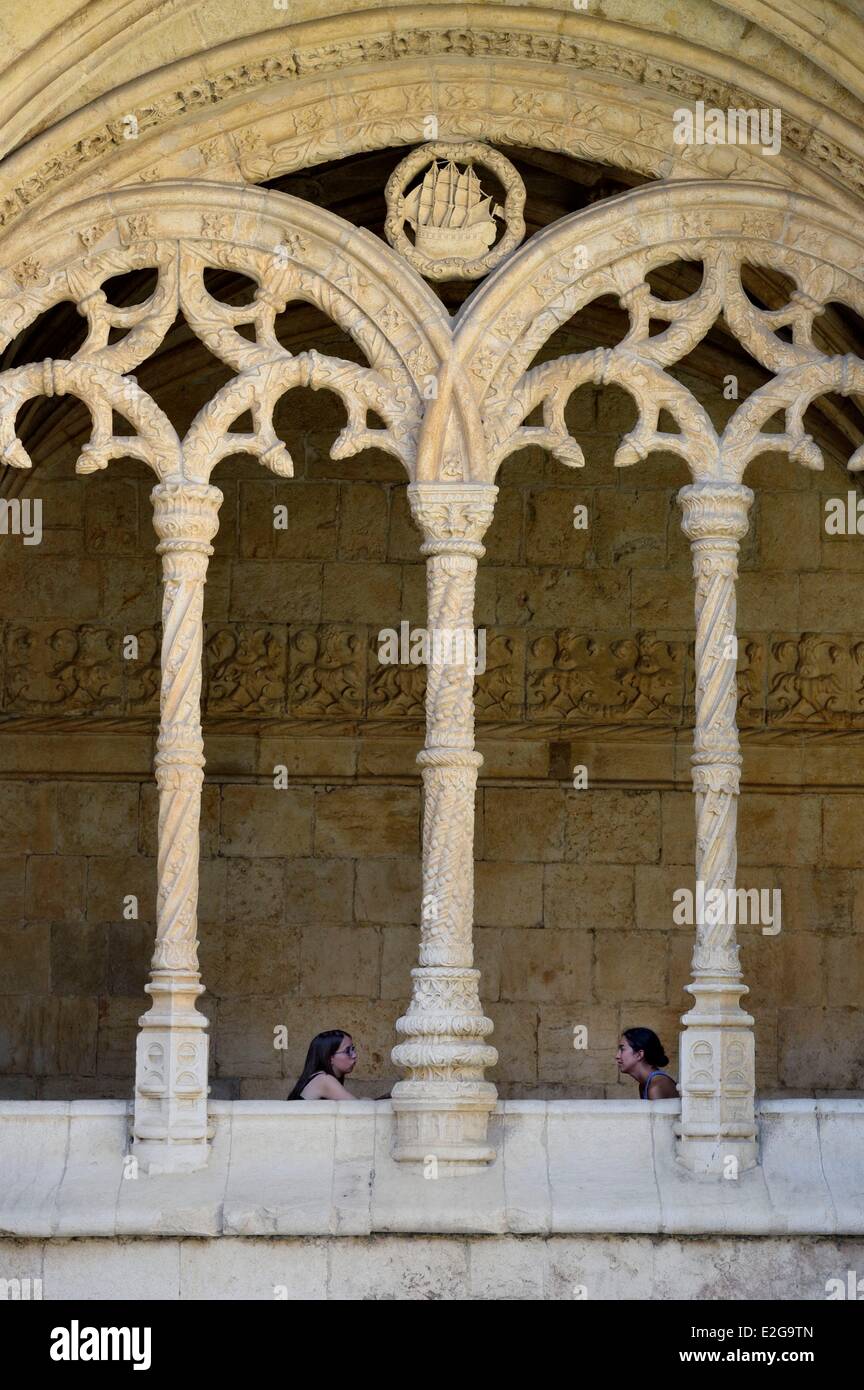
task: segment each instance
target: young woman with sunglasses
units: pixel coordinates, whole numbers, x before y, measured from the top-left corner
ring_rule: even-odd
[[[341,1030],[328,1030],[317,1035],[310,1044],[302,1072],[288,1099],[293,1100],[358,1100],[342,1083],[355,1067],[357,1052],[350,1035]]]

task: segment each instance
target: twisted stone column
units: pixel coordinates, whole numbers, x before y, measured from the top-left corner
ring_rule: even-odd
[[[157,934],[150,981],[145,988],[152,998],[151,1009],[141,1017],[137,1046],[133,1152],[148,1172],[175,1172],[201,1167],[207,1162],[207,1093],[208,1059],[207,1020],[194,1006],[203,989],[198,970],[197,912],[200,810],[204,760],[200,713],[203,630],[203,588],[223,494],[207,484],[181,482],[158,484],[151,493],[164,570],[161,715],[155,762],[159,792]]]
[[[497,488],[492,485],[417,483],[408,488],[411,509],[426,538],[429,654],[426,702],[427,728],[425,749],[418,755],[424,786],[423,838],[423,888],[419,966],[413,969],[413,994],[407,1013],[397,1021],[396,1031],[404,1040],[392,1050],[393,1061],[408,1072],[391,1093],[398,1123],[393,1157],[402,1160],[423,1160],[429,1157],[458,1167],[489,1162],[496,1152],[486,1142],[488,1115],[497,1101],[496,1087],[483,1079],[484,1069],[497,1063],[497,1052],[483,1041],[494,1029],[479,1003],[479,971],[473,968],[473,857],[475,788],[482,757],[474,750],[474,597],[477,562],[484,552],[480,540],[491,521]]]
[[[746,532],[753,492],[742,484],[711,482],[684,487],[678,495],[683,511],[683,529],[691,541],[696,585],[696,719],[692,760],[696,813],[696,882],[702,884],[710,908],[712,891],[735,890],[737,861],[736,828],[741,758],[737,731],[736,592],[738,543]],[[748,992],[742,980],[733,914],[704,909],[697,912],[692,982],[686,987],[694,997],[694,1007],[684,1016],[680,1063],[682,1110],[677,1158],[693,1171],[734,1175],[756,1163],[754,1021],[740,1006],[740,997]]]

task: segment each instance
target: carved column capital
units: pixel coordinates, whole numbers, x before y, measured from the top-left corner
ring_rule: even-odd
[[[409,485],[408,496],[412,514],[426,537],[420,551],[427,556],[442,554],[462,555],[480,558],[485,552],[481,541],[491,522],[498,488],[491,484],[456,484],[423,482]]]
[[[719,482],[690,484],[680,489],[678,499],[683,511],[682,528],[691,541],[740,540],[748,530],[748,514],[754,499],[754,491],[742,484]]]
[[[205,580],[208,557],[214,552],[211,543],[218,529],[218,510],[224,497],[219,489],[210,485],[188,482],[169,482],[156,485],[150,493],[154,511],[154,528],[160,540],[157,551],[163,558],[163,576],[165,580],[185,578]]]

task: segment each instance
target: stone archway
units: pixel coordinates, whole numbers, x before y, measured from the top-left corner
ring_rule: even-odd
[[[410,494],[429,564],[429,628],[473,629],[475,573],[495,501],[494,471],[506,454],[530,439],[571,465],[581,458],[563,423],[563,401],[582,380],[616,380],[634,395],[642,414],[615,461],[623,467],[659,446],[684,456],[696,482],[681,495],[697,568],[698,715],[694,777],[699,835],[697,871],[711,887],[734,886],[738,755],[733,664],[716,648],[720,637],[735,637],[735,555],[752,495],[740,480],[746,463],[765,443],[760,427],[780,407],[788,414],[782,445],[811,468],[820,462],[800,422],[808,400],[822,391],[864,392],[864,366],[855,358],[830,359],[811,344],[812,319],[829,300],[862,308],[860,243],[843,217],[814,200],[757,185],[670,183],[640,189],[555,224],[507,260],[467,302],[452,328],[440,303],[416,273],[376,239],[298,200],[230,185],[197,185],[194,210],[183,183],[125,189],[57,212],[26,248],[15,233],[5,280],[7,333],[15,335],[52,303],[72,297],[91,322],[88,340],[69,362],[14,368],[0,378],[0,424],[7,463],[28,465],[14,432],[18,407],[33,395],[72,390],[93,412],[94,432],[78,470],[102,469],[115,455],[137,450],[159,475],[154,502],[165,576],[162,713],[157,771],[160,789],[160,913],[151,1011],[139,1044],[136,1133],[140,1155],[153,1168],[200,1165],[206,1157],[206,1051],[200,1014],[194,920],[202,753],[199,706],[202,590],[221,495],[208,481],[217,460],[240,445],[278,473],[291,468],[272,428],[272,403],[295,383],[336,390],[346,405],[349,423],[335,446],[348,455],[374,441],[400,458],[413,482]],[[471,669],[465,661],[430,663],[424,772],[424,898],[437,908],[425,916],[413,998],[393,1057],[410,1072],[393,1094],[400,1121],[396,1157],[416,1160],[433,1151],[460,1164],[489,1161],[485,1122],[496,1096],[482,1071],[494,1061],[471,955],[473,792],[481,759],[474,749]],[[698,927],[681,1154],[694,1168],[714,1170],[728,1148],[746,1165],[754,1161],[752,1022],[736,1002],[743,992],[733,933]],[[197,336],[237,374],[200,413],[183,441],[129,375],[165,335],[175,304],[181,304]],[[664,369],[690,350],[719,312],[774,379],[740,408],[721,439],[702,410]],[[312,299],[353,337],[370,361],[368,368],[313,353],[290,357],[271,337],[273,313],[291,296]],[[621,345],[530,368],[533,356],[556,328],[592,297],[615,292],[630,315],[631,329]],[[792,275],[798,287],[786,310],[757,311],[740,291],[739,264],[758,257]],[[675,257],[704,260],[704,285],[689,300],[670,305],[651,296],[646,271]],[[125,268],[156,264],[161,274],[152,299],[133,311],[112,311],[99,286]],[[258,282],[253,306],[231,310],[208,297],[200,278],[206,265],[231,266]],[[111,434],[114,409],[138,428],[137,440]],[[254,433],[227,438],[231,423],[251,408]],[[658,429],[661,408],[677,418],[679,435]],[[369,409],[383,417],[384,429],[367,428]],[[235,331],[244,322],[255,325],[254,343]],[[543,426],[522,424],[541,403]],[[659,336],[648,332],[652,317],[669,325]],[[111,327],[128,330],[120,342],[108,344]],[[792,326],[791,345],[774,330]]]

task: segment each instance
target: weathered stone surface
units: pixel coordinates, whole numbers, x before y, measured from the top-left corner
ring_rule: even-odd
[[[546,927],[614,930],[630,925],[634,918],[633,893],[633,868],[628,866],[562,864],[549,864],[544,871],[543,923]],[[641,928],[645,926],[639,914],[637,899],[636,920]]]
[[[372,998],[377,995],[379,982],[379,954],[380,948],[377,931],[372,930],[358,931],[351,927],[325,927],[307,924],[302,930],[301,960],[300,965],[301,988],[305,994],[335,997],[342,991]]]
[[[561,1002],[571,999],[590,997],[592,982],[592,941],[588,933],[547,929],[541,932],[527,932],[510,929],[502,933],[502,964],[501,991],[503,999]]]
[[[223,789],[222,808],[221,853],[247,857],[251,855],[288,857],[309,855],[312,848],[312,834],[313,794],[311,789],[302,787],[275,788],[272,784],[263,786],[228,786]]]
[[[644,935],[634,932],[623,931],[618,933],[600,932],[596,933],[596,978],[599,997],[623,1001],[640,1001],[661,1004],[666,1000],[666,942],[658,933]]]
[[[478,926],[503,927],[534,927],[543,925],[543,870],[541,865],[493,863],[477,864],[475,884],[475,921]],[[546,926],[555,926],[559,923],[546,921]]]
[[[581,862],[630,863],[656,863],[660,856],[660,799],[658,794],[650,792],[621,792],[589,791],[568,792],[566,799],[565,843],[568,857]]]
[[[54,786],[30,782],[0,781],[0,838],[7,854],[22,850],[31,853],[49,853],[54,850],[57,832],[57,790]]]
[[[407,789],[381,789],[369,787],[319,789],[315,801],[315,851],[326,856],[404,856],[416,853],[419,828],[419,796],[415,791]]]
[[[139,789],[137,785],[109,782],[74,782],[61,785],[58,789],[58,847],[63,854],[107,855],[134,854],[137,848]]]
[[[50,988],[50,928],[47,924],[29,923],[17,926],[6,925],[0,932],[0,956],[4,960],[3,979],[3,992],[10,994],[39,995],[47,993]]]
[[[534,789],[526,791],[505,789],[487,789],[484,796],[485,856],[491,860],[539,861],[548,862],[564,859],[564,829],[565,803],[562,794],[556,790]]]
[[[87,861],[83,857],[65,856],[42,856],[34,855],[29,858],[28,872],[27,913],[34,918],[59,922],[80,920],[84,916]]]
[[[108,963],[108,928],[104,925],[72,921],[54,923],[50,930],[50,964],[51,990],[57,995],[96,996],[104,993],[109,986]],[[143,989],[149,957],[135,983]],[[148,934],[152,956],[153,928],[147,927]]]
[[[92,922],[110,922],[122,920],[155,923],[156,915],[157,868],[155,859],[130,855],[126,856],[95,856],[87,862],[87,918]],[[66,862],[66,856],[59,862]]]
[[[371,860],[358,862],[355,904],[355,916],[358,921],[374,923],[409,923],[418,921],[422,894],[420,864],[418,858],[406,859]]]

